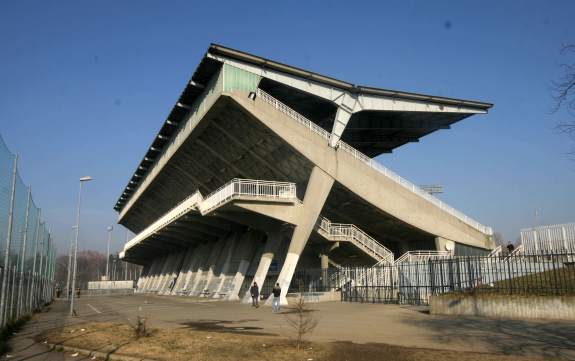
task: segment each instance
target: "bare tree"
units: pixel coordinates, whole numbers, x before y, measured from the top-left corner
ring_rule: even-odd
[[[286,316],[286,321],[290,327],[294,330],[296,337],[296,350],[300,350],[307,334],[311,333],[316,328],[318,321],[312,310],[308,307],[302,292],[301,292],[297,303],[290,307],[290,311]]]
[[[571,59],[575,56],[575,44],[571,44],[569,45],[564,45],[561,50],[561,54],[568,56],[569,58],[568,62],[561,64],[561,68],[563,72],[560,78],[552,83],[553,96],[555,100],[555,106],[553,110],[555,113],[561,109],[565,109],[569,117],[568,119],[560,121],[558,125],[558,128],[561,133],[565,134],[575,141],[575,60]],[[571,154],[575,154],[574,150]]]
[[[493,235],[493,239],[496,246],[505,246],[506,244],[506,243],[502,235],[498,232],[494,232]]]

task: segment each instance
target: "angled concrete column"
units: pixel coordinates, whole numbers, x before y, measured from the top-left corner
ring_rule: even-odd
[[[208,282],[208,274],[212,271],[213,273],[213,268],[216,261],[226,239],[226,237],[221,237],[218,241],[214,243],[210,249],[210,253],[206,260],[202,263],[202,267],[198,271],[190,292],[190,296],[196,296],[200,295],[203,291],[205,286]]]
[[[316,166],[312,170],[303,201],[303,207],[299,208],[297,219],[285,260],[277,280],[281,288],[280,304],[287,305],[286,295],[298,262],[300,256],[316,224],[318,218],[333,184],[334,179],[322,170]],[[271,304],[272,296],[267,299],[266,304]]]
[[[156,292],[154,291],[159,291],[161,285],[166,276],[167,271],[170,265],[170,259],[172,258],[172,254],[168,254],[164,259],[163,264],[160,270],[159,274],[152,287],[151,291]]]
[[[181,291],[185,293],[190,294],[190,289],[193,285],[197,275],[200,269],[202,261],[206,258],[210,248],[209,244],[202,244],[196,249],[195,254],[192,258],[189,269],[187,273],[185,281]]]
[[[156,291],[162,278],[164,269],[167,267],[167,263],[169,256],[169,254],[165,255],[164,255],[158,265],[158,268],[150,286],[149,291]]]
[[[178,274],[182,266],[182,261],[186,254],[187,253],[183,251],[179,251],[181,252],[174,253],[171,260],[170,259],[170,264],[168,268],[166,277],[161,287],[160,292],[161,294],[165,294],[170,292],[170,284],[175,281]]]
[[[230,265],[232,257],[234,252],[238,250],[238,246],[240,247],[244,247],[243,242],[245,235],[239,235],[238,233],[234,233],[229,239],[226,244],[226,248],[222,254],[224,256],[223,265],[218,268],[219,275],[216,277],[208,288],[210,290],[213,288],[211,295],[214,298],[220,298],[219,292],[220,293],[227,275],[230,269]]]
[[[143,292],[147,290],[149,286],[150,281],[154,274],[154,271],[157,265],[158,259],[156,258],[151,261],[148,271],[145,276],[140,287],[138,287],[138,292]]]
[[[264,250],[259,261],[257,269],[254,276],[253,282],[256,282],[260,290],[265,280],[270,266],[275,254],[278,249],[282,239],[282,233],[281,229],[277,229],[279,230],[269,233],[266,242],[264,246]],[[251,296],[249,288],[244,295],[241,303],[251,303]]]
[[[177,275],[177,279],[171,294],[177,294],[180,290],[182,286],[185,282],[185,277],[188,271],[190,266],[191,260],[197,248],[196,246],[192,246],[186,250],[184,258],[182,262],[182,266]]]
[[[165,257],[165,255],[160,256],[154,259],[152,268],[150,272],[150,274],[146,283],[144,286],[144,291],[146,292],[150,290],[158,276],[164,261]]]
[[[247,242],[242,244],[241,252],[240,257],[240,261],[229,289],[226,293],[226,300],[240,300],[238,295],[242,285],[245,278],[246,273],[250,264],[250,260],[253,258],[253,254],[256,249],[257,244],[261,241],[263,234],[259,232],[255,231],[249,231],[249,237],[247,237]]]
[[[326,254],[320,254],[320,265],[322,270],[327,270],[329,266],[329,256]]]
[[[141,276],[138,279],[136,286],[136,291],[139,291],[142,287],[145,282],[146,279],[151,267],[151,264],[149,264],[145,266],[144,265]]]
[[[207,272],[205,285],[202,290],[206,291],[199,296],[202,297],[208,297],[213,295],[214,290],[217,286],[219,278],[221,275],[221,271],[226,261],[226,257],[229,249],[234,245],[235,234],[231,234],[226,236],[219,253],[214,262],[210,266]]]
[[[159,295],[160,294],[161,294],[166,284],[168,279],[170,278],[172,269],[173,269],[174,264],[178,255],[177,253],[170,253],[167,258],[165,264],[164,268],[163,268],[161,277],[156,288]]]
[[[166,261],[165,265],[163,269],[162,275],[158,284],[157,288],[157,292],[158,294],[162,294],[164,287],[167,282],[167,280],[170,276],[173,267],[176,254],[174,253],[170,253]]]
[[[188,253],[187,250],[182,250],[179,254],[179,256],[177,260],[177,262],[172,271],[171,278],[168,282],[164,290],[164,294],[171,294],[176,287],[177,281],[178,281],[178,277],[184,266],[184,262],[186,257]],[[173,285],[170,289],[170,283],[172,283],[173,281]]]
[[[435,244],[436,250],[441,251],[445,251],[449,250],[453,251],[454,249],[453,248],[456,244],[452,241],[441,237],[435,237]],[[447,248],[451,248],[452,249],[449,249]]]

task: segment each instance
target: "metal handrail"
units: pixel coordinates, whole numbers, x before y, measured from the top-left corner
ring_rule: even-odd
[[[320,217],[318,225],[318,229],[324,232],[330,240],[337,241],[350,241],[369,254],[373,255],[379,260],[378,263],[393,263],[394,256],[392,252],[356,226],[352,224],[347,224],[333,223],[325,217]]]
[[[435,205],[446,212],[481,232],[488,235],[492,235],[493,231],[491,227],[485,226],[426,192],[411,182],[403,178],[363,153],[344,142],[340,140],[338,143],[338,148],[353,156],[397,183]],[[329,142],[330,137],[330,133],[302,115],[264,91],[258,88],[257,91],[257,97],[270,104],[283,113],[287,115],[313,132],[321,136]]]
[[[167,213],[135,236],[125,245],[124,250],[126,250],[142,240],[147,238],[159,230],[163,228],[196,207],[203,199],[200,192],[196,191],[179,203]]]
[[[399,264],[407,261],[418,260],[425,260],[435,258],[442,258],[453,257],[453,253],[450,251],[423,250],[422,250],[418,251],[411,251],[405,252],[402,256],[395,260],[395,264]]]
[[[495,257],[501,255],[502,251],[502,247],[503,246],[499,245],[489,253],[488,257]]]
[[[283,199],[293,201],[297,200],[296,187],[295,183],[287,182],[278,182],[235,178],[207,196],[198,208],[203,215],[208,213],[212,210],[234,199],[244,196],[257,197],[261,197],[273,199]]]

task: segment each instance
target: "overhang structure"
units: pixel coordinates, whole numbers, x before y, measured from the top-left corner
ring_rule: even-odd
[[[123,259],[146,266],[138,287],[163,293],[200,295],[233,299],[242,293],[248,281],[264,282],[268,279],[280,282],[285,296],[296,268],[319,266],[324,269],[352,264],[391,263],[395,257],[412,250],[448,251],[463,254],[480,253],[493,247],[492,230],[444,203],[388,169],[373,158],[438,130],[449,129],[452,124],[472,115],[485,113],[492,105],[488,103],[359,86],[212,43],[114,207],[119,213],[118,221],[137,235],[124,246]]]

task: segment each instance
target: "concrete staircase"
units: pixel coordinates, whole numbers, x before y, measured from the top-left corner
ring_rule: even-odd
[[[392,252],[356,226],[352,224],[347,224],[333,223],[325,217],[320,217],[316,229],[317,232],[326,239],[332,241],[340,241],[349,242],[353,244],[358,248],[376,260],[377,264],[393,264],[394,260],[394,256]]]

